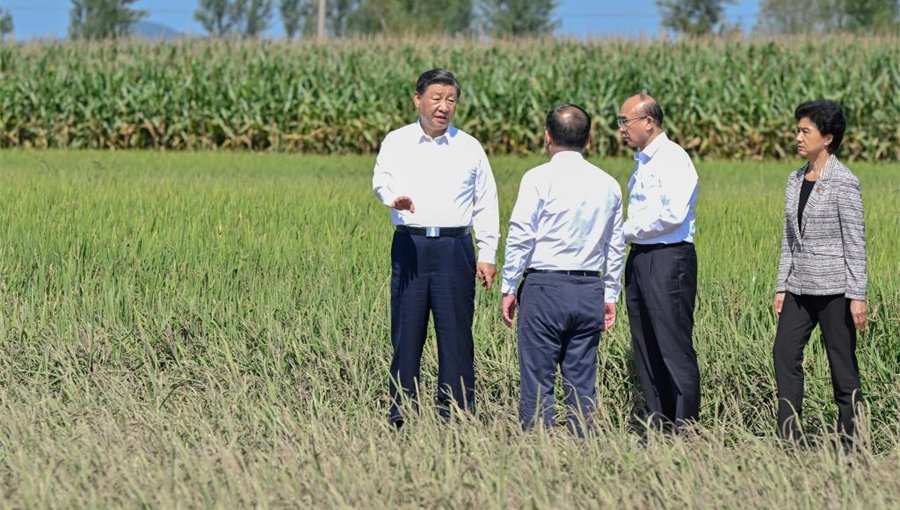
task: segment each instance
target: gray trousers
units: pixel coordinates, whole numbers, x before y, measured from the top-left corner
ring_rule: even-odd
[[[569,428],[574,433],[580,435],[585,431],[582,426],[596,407],[597,350],[604,321],[604,287],[599,277],[536,273],[526,276],[520,290],[518,337],[520,372],[521,377],[519,411],[520,420],[526,429],[534,427],[538,421],[546,427],[554,426],[554,390],[558,366],[561,373]]]

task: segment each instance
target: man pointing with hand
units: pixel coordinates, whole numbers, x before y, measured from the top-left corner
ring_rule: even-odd
[[[474,344],[472,332],[476,275],[487,291],[491,289],[496,271],[495,259],[499,236],[499,216],[496,186],[486,154],[478,140],[453,126],[452,122],[462,89],[451,71],[433,68],[419,76],[413,97],[419,116],[417,121],[389,133],[382,143],[374,171],[373,190],[380,201],[391,208],[391,218],[395,228],[391,250],[391,337],[393,348],[390,390],[392,401],[390,421],[399,427],[404,422],[399,403],[409,397],[413,406],[417,405],[417,387],[429,313],[433,314],[437,341],[439,368],[437,398],[442,414],[447,415],[451,404],[466,410],[473,409],[475,397]],[[477,261],[469,228],[474,231],[478,247]]]

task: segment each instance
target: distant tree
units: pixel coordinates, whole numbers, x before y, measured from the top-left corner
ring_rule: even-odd
[[[656,0],[656,4],[661,14],[663,27],[671,30],[677,33],[692,36],[700,36],[719,32],[730,27],[725,23],[724,4],[735,4],[737,0]]]
[[[897,27],[897,20],[900,7],[897,0],[837,0],[838,10],[843,18],[840,25],[845,30],[856,32],[876,33]]]
[[[148,12],[129,7],[138,0],[71,0],[69,32],[70,37],[96,40],[125,37],[129,34],[132,25],[146,16]]]
[[[837,31],[846,31],[872,33],[887,31],[898,27],[897,17],[900,12],[899,0],[762,0],[754,31],[770,34],[801,34]]]
[[[445,17],[439,18],[444,22],[440,30],[451,35],[470,32],[474,29],[475,17],[475,4],[473,0],[457,0],[454,4],[454,8],[450,10]]]
[[[440,15],[435,15],[435,4],[416,0],[328,0],[326,14],[328,29],[331,35],[339,37],[357,34],[388,34],[431,33],[456,34],[468,32],[473,26],[473,0],[454,0],[445,3]],[[314,5],[310,10],[310,16],[314,19],[317,12]]]
[[[13,19],[9,11],[3,8],[0,8],[0,40],[5,39],[8,35],[13,33],[14,29]]]
[[[198,7],[194,14],[194,19],[199,22],[205,31],[213,36],[224,37],[233,33],[245,19],[249,0],[199,0]]]
[[[285,34],[288,39],[292,39],[297,36],[310,33],[315,27],[317,5],[313,6],[311,0],[279,0],[278,8]]]
[[[353,33],[354,13],[360,9],[362,0],[328,0],[326,4],[326,19],[328,31],[335,37],[340,37]]]
[[[452,35],[467,32],[471,29],[473,17],[473,0],[456,0],[446,3],[446,7],[440,16],[434,16],[434,4],[417,0],[363,0],[356,3],[353,10],[349,13],[347,31],[351,33],[371,34],[376,33],[402,34],[415,33],[440,33]]]
[[[762,0],[753,30],[759,33],[779,35],[807,34],[821,31],[825,29],[830,15],[826,10],[822,10],[823,4],[830,0],[787,0]]]
[[[244,36],[250,38],[255,38],[268,29],[272,14],[272,0],[249,0],[246,11],[245,20]]]
[[[560,4],[560,0],[481,0],[480,11],[486,31],[491,35],[495,37],[541,36],[551,34],[559,25],[559,21],[554,18],[554,12]]]

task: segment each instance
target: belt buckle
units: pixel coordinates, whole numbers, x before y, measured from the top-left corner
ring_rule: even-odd
[[[429,238],[435,238],[440,237],[440,227],[426,227],[426,237]]]

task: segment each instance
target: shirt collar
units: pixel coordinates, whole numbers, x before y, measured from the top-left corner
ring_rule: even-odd
[[[433,138],[425,133],[421,126],[420,120],[416,120],[416,125],[418,129],[415,131],[416,135],[417,144],[422,145],[420,144],[426,143],[430,144],[433,143],[437,145],[449,145],[449,142],[452,135],[452,130],[456,130],[453,126],[449,126],[443,135]]]
[[[572,150],[565,150],[555,153],[551,158],[551,162],[567,162],[584,160],[584,157],[581,152],[576,151]]]
[[[665,132],[660,132],[654,140],[645,148],[636,154],[633,158],[643,164],[649,163],[664,143],[669,141]]]

